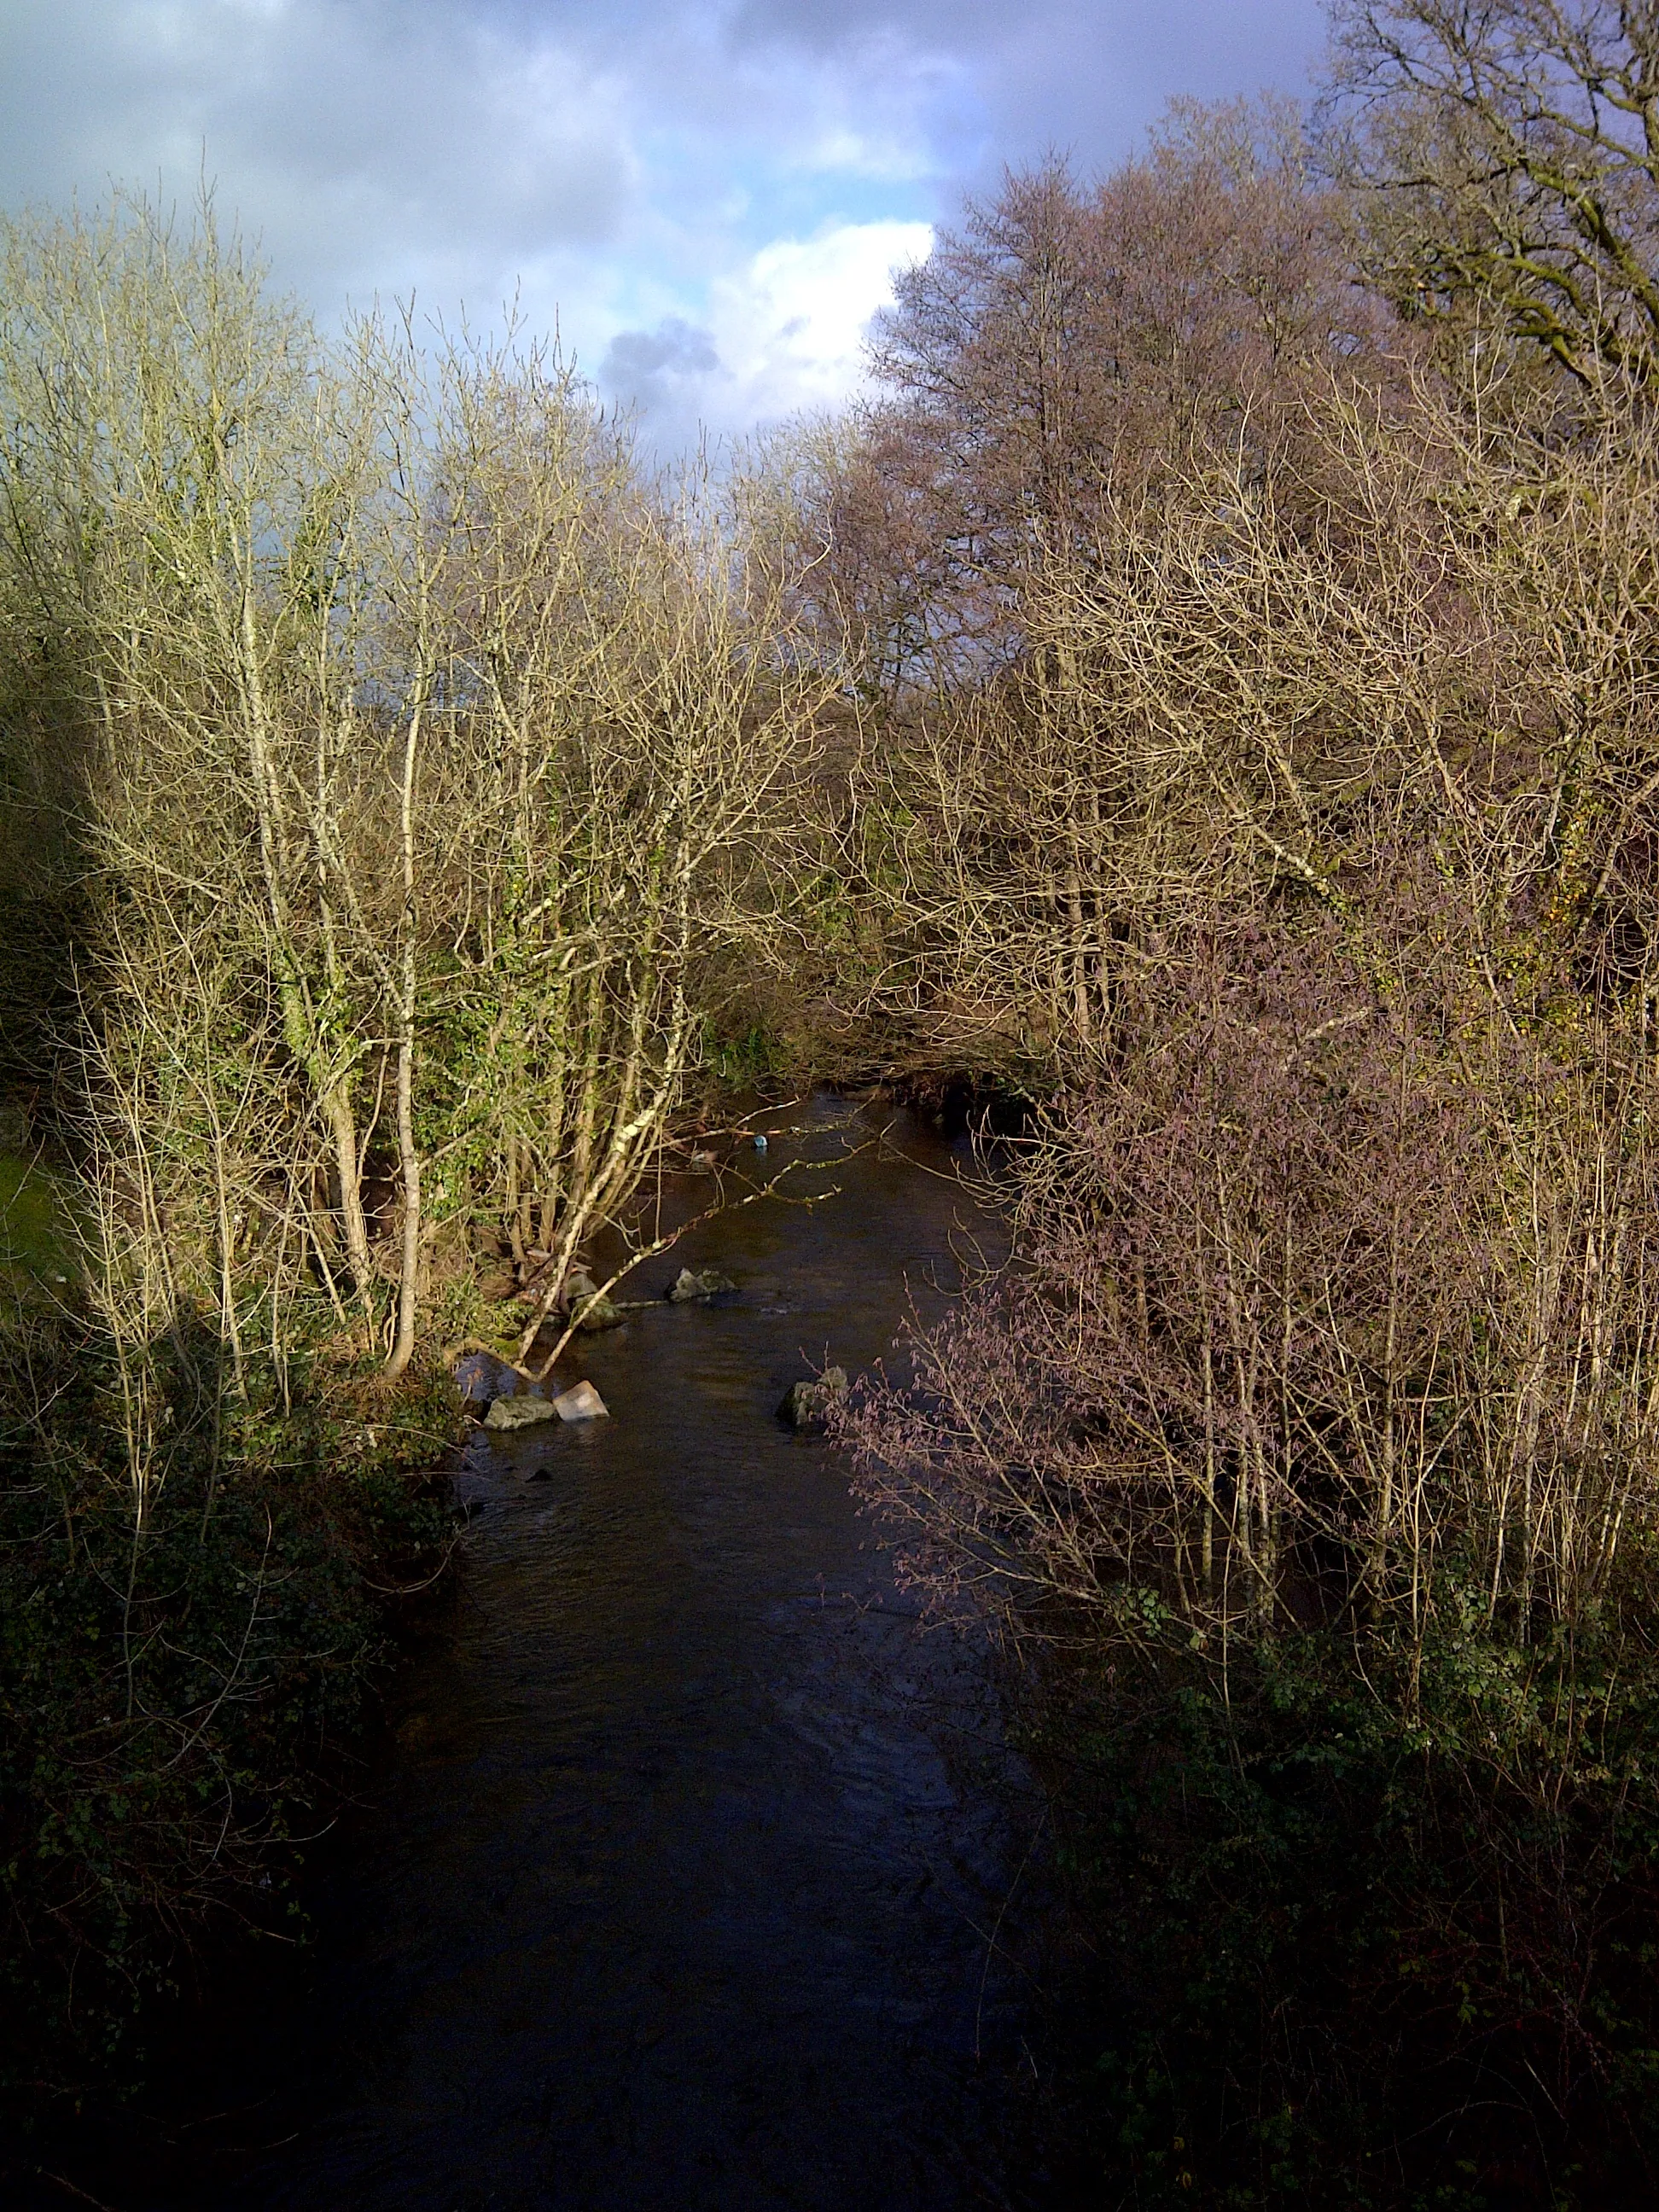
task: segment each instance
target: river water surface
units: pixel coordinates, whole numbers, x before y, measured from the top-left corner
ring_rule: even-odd
[[[456,1483],[471,1517],[453,1631],[420,1660],[399,1698],[391,1747],[320,1895],[304,1986],[268,2031],[246,2104],[197,2130],[191,2180],[143,2203],[420,2212],[485,2208],[961,2207],[1038,2201],[1013,2139],[1030,1987],[1018,1955],[1041,1819],[1034,1791],[1002,1742],[987,1653],[947,1632],[921,1633],[831,1447],[785,1430],[775,1412],[789,1383],[830,1358],[855,1372],[890,1351],[908,1309],[933,1315],[993,1235],[956,1179],[964,1156],[912,1116],[823,1097],[758,1116],[768,1153],[732,1141],[724,1153],[750,1182],[799,1158],[785,1190],[838,1193],[811,1206],[770,1199],[719,1214],[631,1281],[635,1296],[659,1292],[682,1265],[722,1267],[740,1285],[730,1301],[646,1311],[566,1355],[561,1381],[591,1377],[611,1409],[608,1421],[472,1437]],[[681,1214],[712,1202],[713,1179],[684,1176],[664,1188]]]

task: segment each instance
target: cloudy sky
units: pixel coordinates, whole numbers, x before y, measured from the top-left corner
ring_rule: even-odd
[[[919,257],[963,194],[1053,146],[1087,170],[1126,153],[1171,95],[1303,89],[1324,39],[1318,0],[0,0],[0,199],[9,207],[98,197],[112,178],[188,199],[205,162],[222,204],[260,238],[279,277],[329,317],[380,292],[488,321],[515,292],[531,324],[552,331],[609,398],[629,403],[665,450],[704,423],[718,434],[842,398],[859,378],[860,337],[896,264]]]

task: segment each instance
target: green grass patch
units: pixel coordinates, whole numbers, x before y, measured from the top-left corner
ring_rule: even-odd
[[[72,1224],[53,1178],[39,1164],[15,1154],[0,1152],[0,1297],[15,1304],[64,1296],[78,1268]]]

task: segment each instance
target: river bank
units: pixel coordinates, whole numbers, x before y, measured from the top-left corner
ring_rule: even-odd
[[[231,1348],[180,1298],[151,1339],[136,1346],[112,1337],[63,1188],[73,1182],[32,1158],[10,1181],[0,1264],[0,2107],[8,2124],[0,2185],[40,2163],[43,2145],[153,2081],[177,2013],[204,1982],[290,1934],[303,1841],[333,1819],[410,1606],[442,1582],[454,1548],[453,1504],[442,1461],[461,1429],[453,1379],[426,1363],[392,1391],[365,1362],[306,1341],[284,1345],[281,1366],[234,1376]]]

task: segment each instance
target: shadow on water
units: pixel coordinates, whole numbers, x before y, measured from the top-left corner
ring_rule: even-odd
[[[456,1482],[471,1515],[455,1628],[406,1685],[388,1755],[319,1899],[304,1992],[266,2027],[247,2105],[193,2132],[192,2179],[154,2193],[130,2167],[118,2212],[160,2204],[446,2212],[476,2207],[842,2207],[872,2191],[885,2208],[1022,2205],[1036,2200],[1010,2142],[1030,1986],[1019,1960],[1040,1814],[1030,1781],[1001,1742],[988,1655],[950,1634],[921,1635],[833,1451],[775,1419],[786,1388],[829,1357],[854,1371],[889,1352],[908,1303],[932,1315],[989,1228],[954,1179],[963,1156],[912,1117],[824,1097],[771,1115],[767,1170],[802,1158],[798,1192],[841,1186],[823,1205],[757,1203],[702,1225],[627,1288],[655,1293],[684,1265],[723,1267],[741,1286],[728,1302],[646,1311],[566,1355],[562,1378],[592,1377],[613,1418],[471,1440]],[[684,1176],[664,1196],[685,1213],[713,1196],[708,1181]]]

